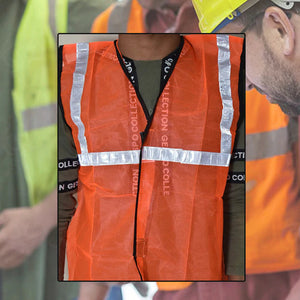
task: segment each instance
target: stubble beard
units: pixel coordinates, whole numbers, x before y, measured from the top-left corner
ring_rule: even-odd
[[[267,67],[262,75],[262,86],[268,89],[269,95],[274,102],[279,105],[282,111],[286,114],[292,116],[296,116],[300,115],[300,82],[296,80],[296,76],[292,73],[291,69],[279,60],[274,54],[268,45],[264,36],[262,38],[264,45],[264,55],[266,63],[265,66]]]

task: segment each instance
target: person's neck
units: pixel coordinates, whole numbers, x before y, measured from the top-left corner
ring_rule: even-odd
[[[134,60],[158,60],[163,58],[178,48],[180,44],[180,34],[120,34],[118,44],[120,50],[123,55]]]

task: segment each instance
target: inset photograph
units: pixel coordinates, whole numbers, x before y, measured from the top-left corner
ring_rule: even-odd
[[[244,36],[223,34],[155,34],[77,35],[59,34],[59,67],[58,152],[59,180],[58,184],[59,250],[59,280],[84,281],[211,281],[244,280],[245,241],[244,237],[245,205],[245,124]]]

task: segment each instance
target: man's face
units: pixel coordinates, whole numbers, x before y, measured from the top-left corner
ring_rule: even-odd
[[[283,112],[291,116],[295,116],[300,115],[300,81],[294,70],[293,66],[283,55],[279,56],[280,52],[273,50],[280,48],[275,44],[270,45],[264,31],[259,37],[254,28],[246,32],[246,89],[250,90],[253,88],[257,89],[260,93],[265,95],[271,103],[275,103],[279,105]],[[233,22],[221,30],[223,32],[242,32],[243,26]]]
[[[249,55],[248,60],[248,64],[246,68],[247,80],[247,89],[256,88],[261,93],[266,95],[268,100],[272,103],[278,104],[283,112],[291,116],[296,116],[300,115],[300,84],[299,79],[297,80],[295,73],[293,73],[291,66],[277,55],[269,46],[264,35],[262,35],[260,43],[261,43],[260,47],[262,48],[261,52],[255,51],[254,45],[250,45],[251,39],[247,44],[249,48],[245,55]]]

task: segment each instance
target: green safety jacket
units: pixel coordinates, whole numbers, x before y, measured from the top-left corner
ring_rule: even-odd
[[[14,1],[4,0],[1,4],[0,20],[1,26],[0,34],[2,45],[0,45],[1,53],[1,118],[0,151],[2,159],[1,166],[1,196],[0,211],[9,208],[34,205],[41,201],[52,191],[56,188],[57,153],[56,149],[57,133],[56,117],[57,87],[56,31],[65,32],[67,25],[68,0],[22,0]],[[78,286],[74,284],[66,286],[62,283],[57,283],[56,252],[56,228],[50,234],[46,241],[41,245],[18,267],[7,270],[0,270],[0,300],[7,300],[72,300],[78,295]]]
[[[56,142],[56,133],[57,129],[56,124],[57,90],[56,61],[56,42],[49,23],[49,4],[47,0],[28,0],[16,37],[13,58],[14,89],[12,94],[13,98],[14,110],[17,121],[18,140],[23,169],[28,189],[30,204],[33,205],[37,203],[41,200],[54,189],[57,181],[56,176],[56,151],[57,147]],[[57,25],[58,31],[66,32],[67,0],[61,0],[57,2],[56,10],[60,16],[55,19],[61,21]]]

